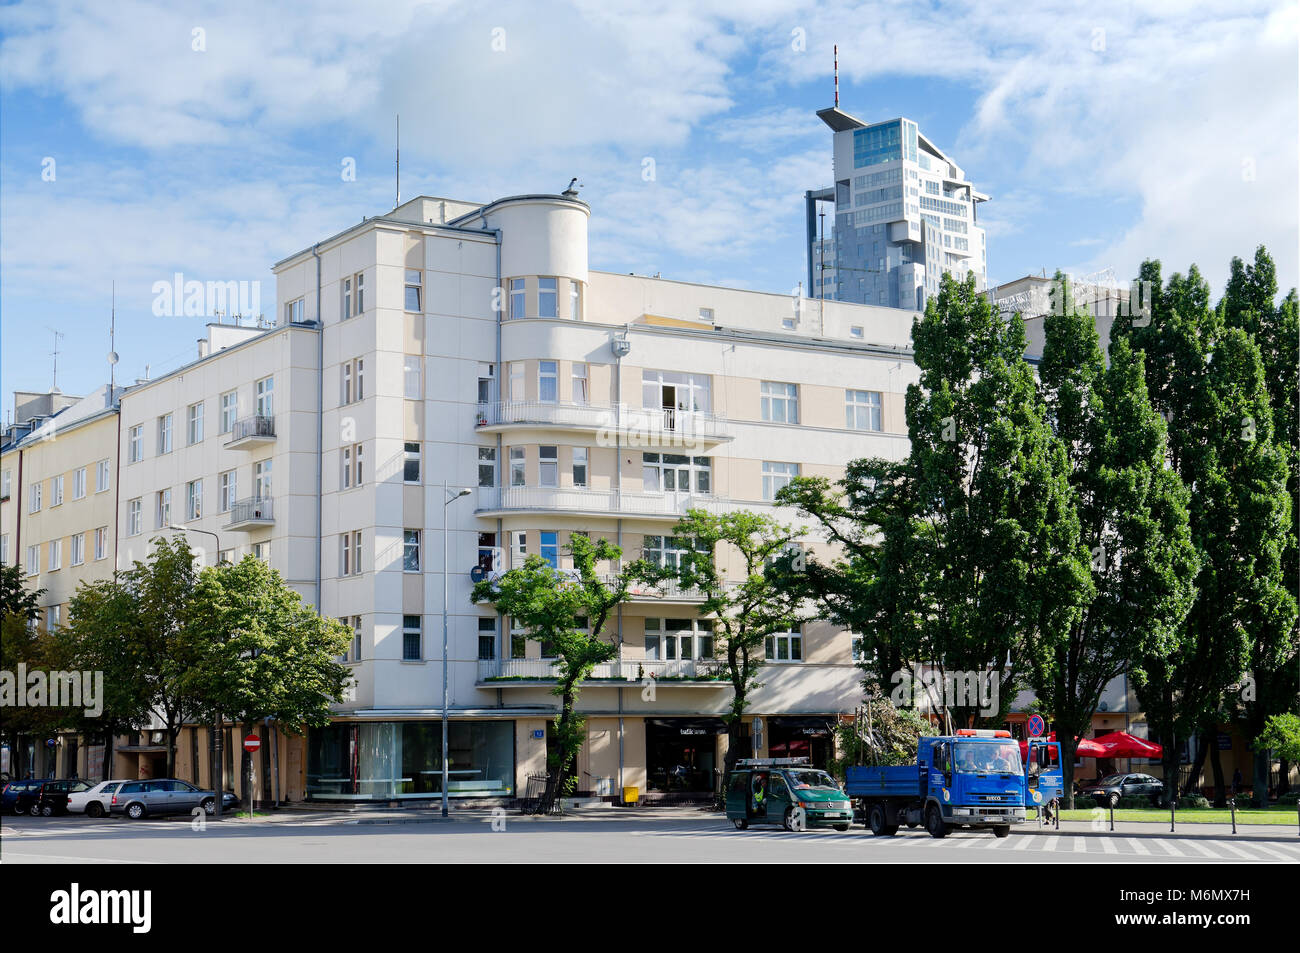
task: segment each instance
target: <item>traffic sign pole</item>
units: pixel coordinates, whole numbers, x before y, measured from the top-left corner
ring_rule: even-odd
[[[249,795],[249,804],[246,806],[249,814],[250,824],[253,820],[252,801],[253,776],[251,755],[261,748],[261,740],[256,734],[249,734],[243,740],[244,750],[250,755],[246,775],[246,790]]]

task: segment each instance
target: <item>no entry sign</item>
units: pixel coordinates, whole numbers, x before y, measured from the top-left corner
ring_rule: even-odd
[[[251,752],[257,751],[261,745],[261,741],[259,737],[253,734],[248,734],[243,740],[243,746],[246,751]]]

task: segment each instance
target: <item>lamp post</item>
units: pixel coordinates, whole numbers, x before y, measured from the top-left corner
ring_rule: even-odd
[[[448,552],[448,506],[457,499],[470,495],[470,488],[462,488],[455,491],[450,490],[447,481],[443,481],[444,507],[442,516],[443,570],[442,626],[443,630],[442,647],[442,717],[441,745],[442,763],[441,798],[441,816],[447,817],[449,813],[448,794],[449,773],[448,728],[449,704],[448,651],[448,604],[449,594],[448,577],[449,573]]]
[[[220,713],[217,713],[212,733],[213,761],[214,817],[219,819],[222,815],[224,795],[224,774],[223,727]],[[220,562],[221,547],[220,538],[216,532],[170,523],[167,528],[174,531],[210,535],[216,540],[217,550],[216,561]],[[195,769],[195,781],[197,787],[198,773],[196,764]]]

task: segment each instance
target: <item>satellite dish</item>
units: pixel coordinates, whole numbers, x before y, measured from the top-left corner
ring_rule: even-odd
[[[110,351],[107,356],[108,363],[111,365],[116,365],[119,361],[119,355],[114,351]]]

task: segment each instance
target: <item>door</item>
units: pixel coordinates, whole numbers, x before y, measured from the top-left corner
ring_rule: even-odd
[[[778,773],[773,773],[770,778],[769,785],[769,801],[767,815],[769,819],[774,820],[783,819],[787,810],[791,805],[791,798],[788,786],[783,776]]]

